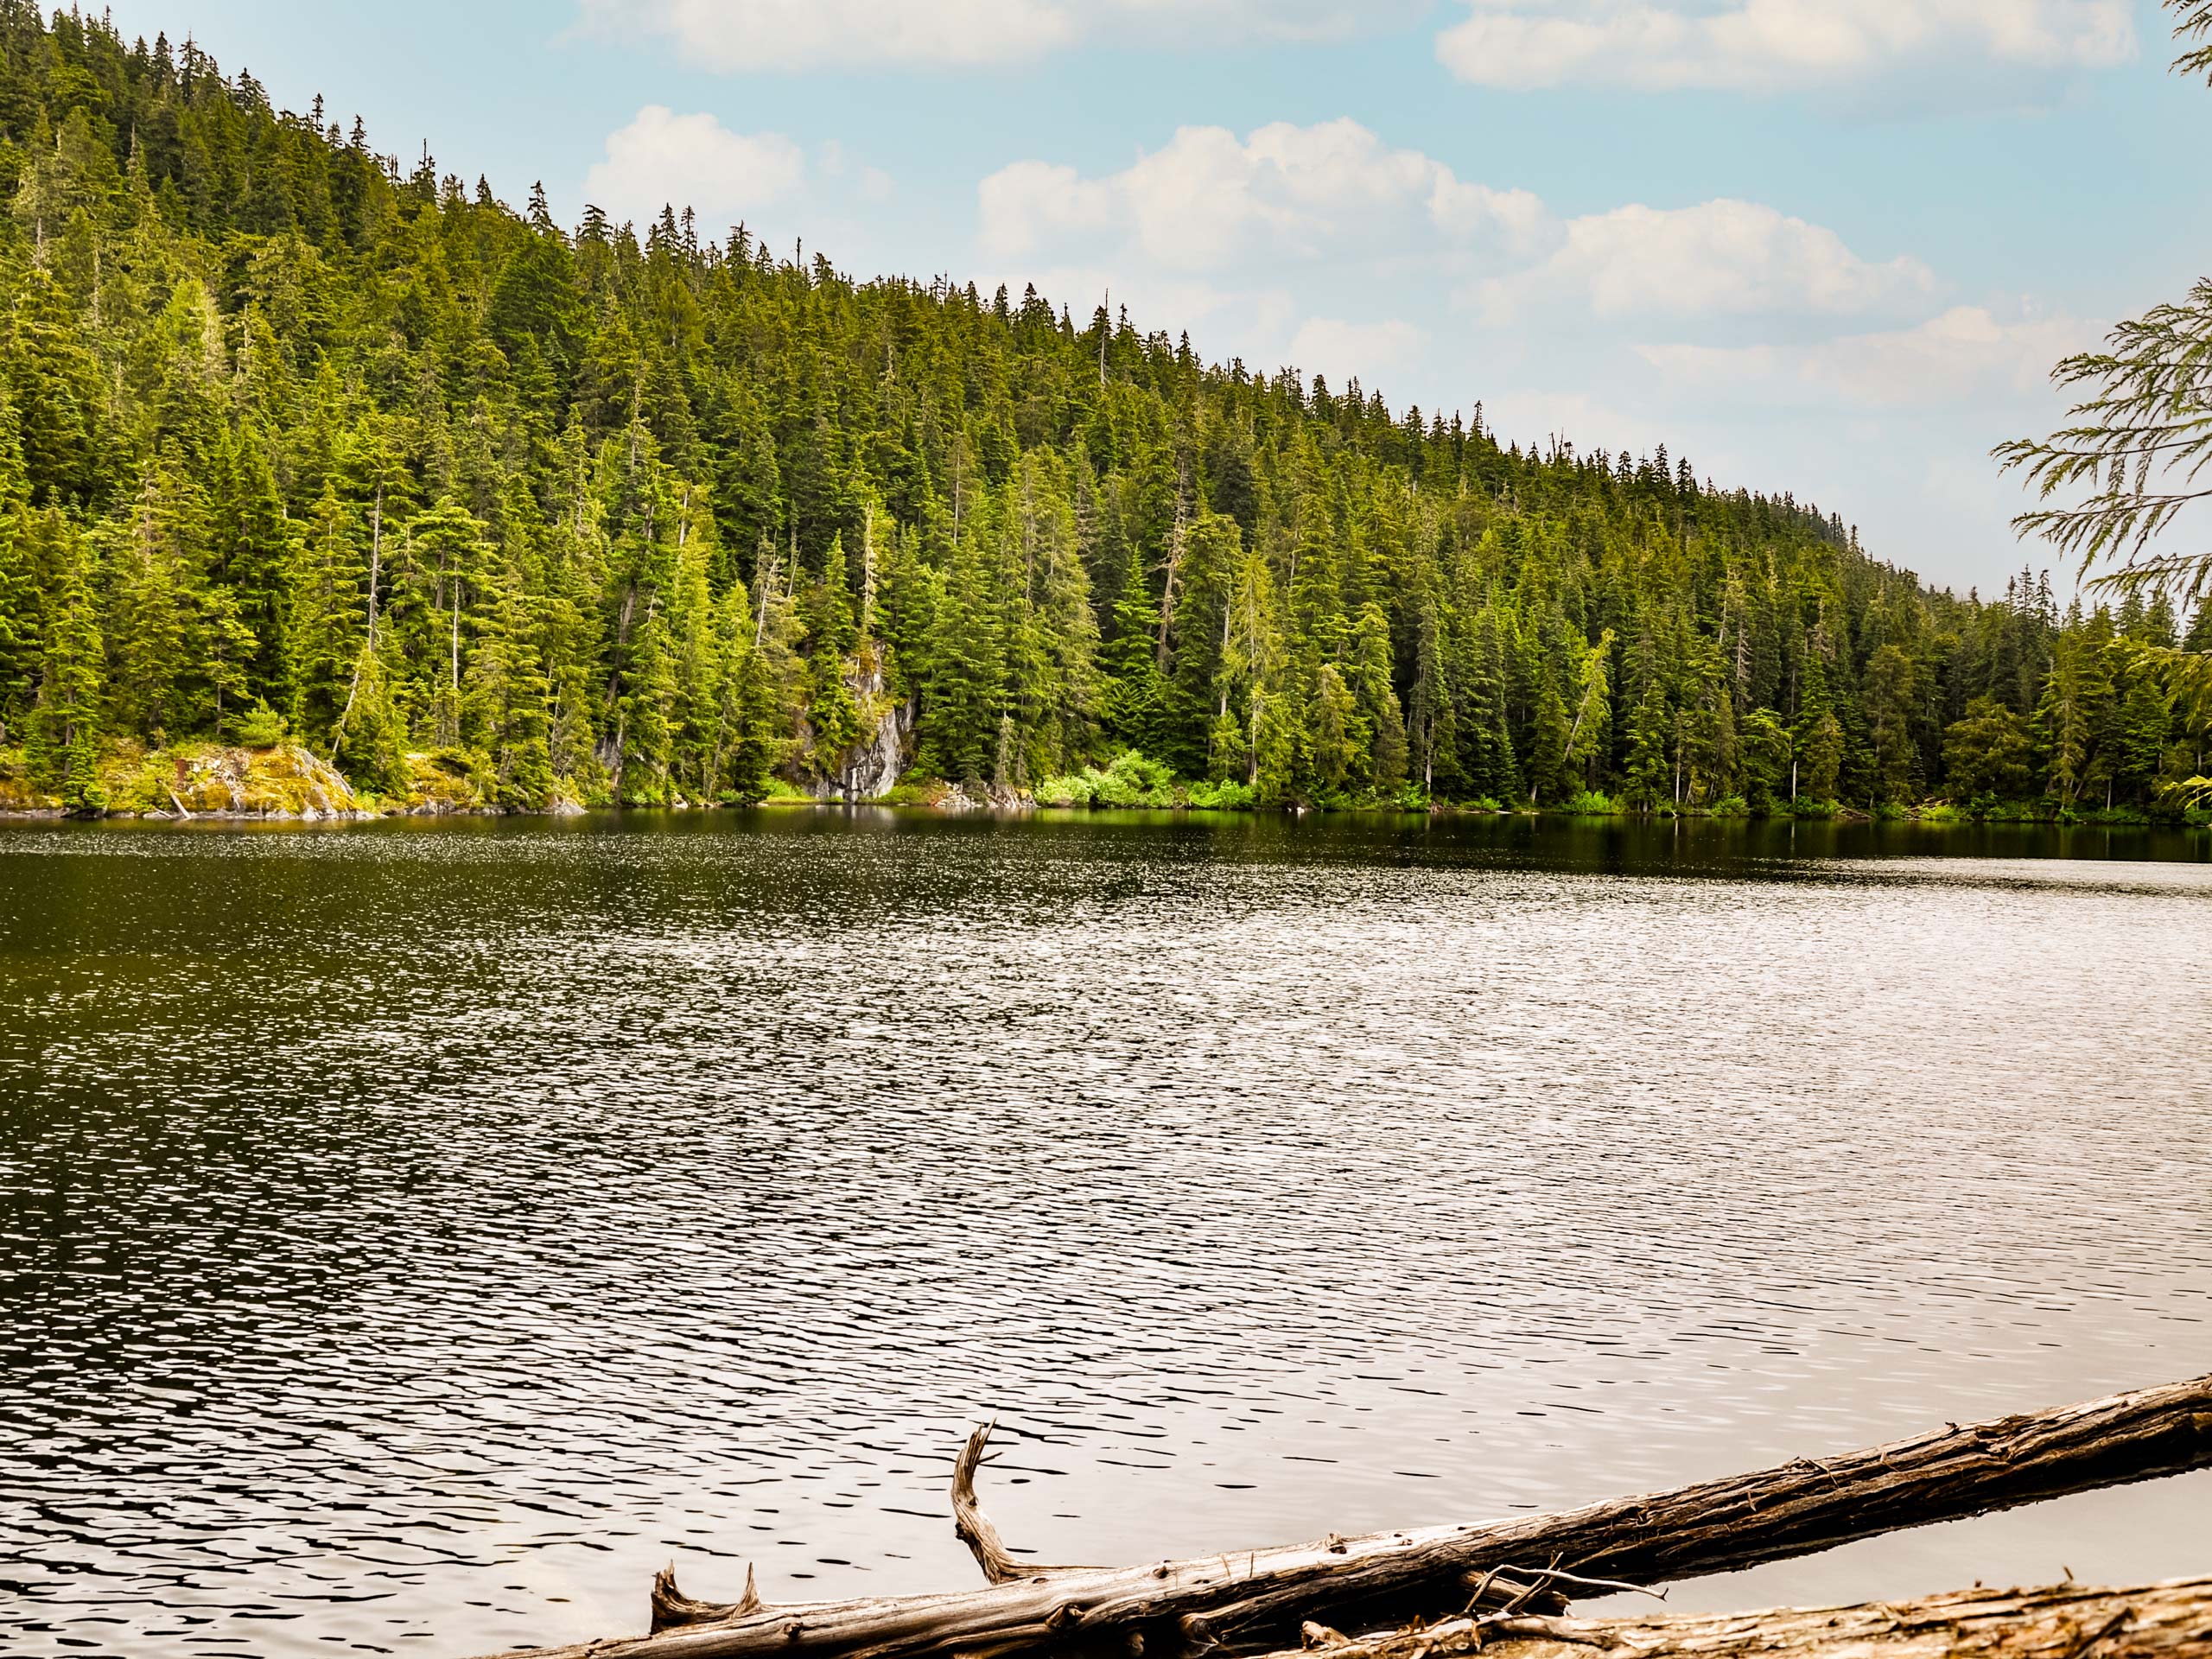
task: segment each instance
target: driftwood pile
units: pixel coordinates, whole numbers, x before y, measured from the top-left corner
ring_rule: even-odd
[[[1752,1567],[1908,1527],[1948,1521],[2063,1495],[2212,1466],[2212,1376],[2190,1382],[1940,1432],[1821,1461],[1809,1458],[1730,1478],[1536,1517],[1398,1532],[1121,1568],[1034,1566],[1014,1557],[977,1503],[974,1485],[990,1427],[972,1434],[955,1469],[955,1528],[982,1567],[986,1587],[912,1597],[769,1605],[753,1590],[733,1605],[687,1599],[664,1570],[652,1588],[652,1635],[539,1653],[538,1659],[1192,1659],[1216,1649],[1255,1654],[1299,1649],[1322,1659],[1438,1659],[1512,1643],[1508,1659],[1589,1658],[1592,1649],[1652,1656],[1804,1655],[1808,1659],[1908,1659],[1955,1653],[2082,1659],[2212,1654],[2212,1578],[2126,1590],[1974,1591],[1914,1603],[1713,1618],[1584,1620],[1565,1617],[1570,1599]]]

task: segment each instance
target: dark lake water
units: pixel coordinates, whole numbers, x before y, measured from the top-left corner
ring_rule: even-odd
[[[966,1427],[995,1413],[1006,1452],[984,1494],[1008,1539],[1047,1560],[1122,1561],[1559,1506],[2212,1370],[2212,868],[2203,840],[2017,831],[1109,817],[1025,822],[773,814],[299,830],[23,826],[0,831],[0,1651],[127,1656],[468,1655],[641,1629],[648,1575],[671,1559],[691,1592],[734,1596],[751,1560],[772,1600],[969,1585],[944,1489]],[[2212,1567],[2212,1477],[2196,1476],[1915,1534],[1675,1590],[1678,1607],[1894,1595],[2000,1580],[2139,1580]]]

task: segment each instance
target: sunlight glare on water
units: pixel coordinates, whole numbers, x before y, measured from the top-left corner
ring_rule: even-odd
[[[1123,1561],[1565,1505],[2212,1370],[2212,870],[2200,841],[2143,862],[2094,844],[1726,828],[1118,818],[1016,823],[772,814],[271,832],[14,828],[0,844],[0,1649],[165,1656],[467,1655],[641,1630],[649,1575],[671,1559],[693,1594],[734,1595],[752,1560],[772,1600],[969,1585],[944,1491],[966,1427],[996,1414],[1006,1450],[984,1496],[1007,1538],[1042,1560]],[[2199,1476],[1895,1538],[1676,1592],[1678,1607],[1910,1593],[1988,1579],[2145,1579],[2211,1567],[2212,1479]]]

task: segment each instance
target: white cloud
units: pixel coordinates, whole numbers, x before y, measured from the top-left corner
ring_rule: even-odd
[[[1758,345],[1732,347],[1674,344],[1639,346],[1638,354],[1676,384],[1734,391],[1761,401],[1832,406],[1839,402],[1872,408],[1918,408],[1938,403],[2005,402],[2044,393],[2050,369],[2058,359],[2094,342],[2101,329],[2072,316],[2024,314],[2008,321],[1986,307],[1960,306],[1910,328],[1855,334],[1803,346]]]
[[[1339,387],[1355,375],[1371,386],[1384,373],[1405,368],[1415,361],[1428,340],[1425,332],[1409,322],[1396,321],[1351,321],[1317,317],[1306,320],[1294,335],[1288,348],[1288,360],[1307,373],[1323,373]]]
[[[817,147],[817,156],[821,174],[828,178],[851,181],[860,200],[878,206],[891,200],[895,193],[894,181],[880,168],[855,162],[837,140],[826,140]]]
[[[1119,173],[1088,180],[1071,168],[1034,161],[1019,162],[983,180],[978,193],[985,249],[1003,258],[1019,258],[1073,242],[1179,271],[1214,270],[1256,257],[1318,261],[1359,260],[1488,244],[1520,251],[1538,242],[1550,226],[1541,202],[1531,194],[1462,181],[1447,166],[1415,150],[1391,149],[1357,121],[1340,119],[1303,128],[1277,122],[1242,139],[1219,126],[1181,128],[1167,145]]]
[[[2040,72],[2109,67],[2133,58],[2136,44],[2130,0],[1727,0],[1719,5],[1678,0],[1470,0],[1472,14],[1437,38],[1437,56],[1459,79],[1486,86],[1523,89],[1579,82],[1619,84],[1643,89],[1713,88],[1760,92],[1835,86],[1900,73],[1955,74],[1973,66]]]
[[[584,181],[585,196],[616,218],[644,221],[658,214],[664,205],[695,207],[708,221],[739,218],[791,194],[804,175],[804,153],[791,140],[775,133],[745,135],[731,132],[710,114],[677,115],[664,105],[648,105],[628,125],[608,136],[603,159],[593,166]]]
[[[673,39],[713,67],[732,71],[785,71],[906,65],[955,68],[1027,61],[1088,40],[1167,42],[1249,39],[1304,41],[1340,38],[1394,17],[1410,18],[1427,7],[1412,0],[582,0],[585,26],[606,33],[644,31]]]
[[[1013,296],[1019,296],[1025,283],[1033,285],[1052,304],[1066,306],[1077,327],[1089,326],[1093,308],[1109,296],[1116,313],[1126,308],[1133,327],[1189,332],[1195,348],[1217,362],[1241,355],[1249,365],[1270,367],[1289,360],[1284,355],[1299,324],[1300,308],[1289,289],[1259,272],[1224,281],[1193,273],[1160,270],[1140,264],[1109,264],[1076,261],[1002,271]],[[978,277],[978,288],[988,291],[991,283]]]
[[[1648,409],[1632,411],[1604,397],[1584,391],[1557,391],[1529,386],[1491,389],[1484,398],[1485,423],[1500,444],[1515,443],[1545,453],[1555,439],[1571,443],[1580,454],[1613,453],[1624,448],[1646,454],[1662,442],[1682,454],[1686,435],[1681,420]],[[1717,462],[1727,473],[1726,458],[1713,454],[1709,446],[1697,449],[1696,459],[1703,469],[1710,472]]]
[[[1928,315],[1940,286],[1931,270],[1912,257],[1865,258],[1832,231],[1758,204],[1722,200],[1672,210],[1637,205],[1563,221],[1532,194],[1465,180],[1434,156],[1390,146],[1359,123],[1343,119],[1306,126],[1275,123],[1242,137],[1219,127],[1189,127],[1122,169],[1097,175],[1040,159],[1015,162],[978,186],[979,238],[987,264],[1016,291],[1027,281],[1082,315],[1106,289],[1141,327],[1187,327],[1205,355],[1360,378],[1428,404],[1471,402],[1484,380],[1571,354],[1585,364],[1635,362],[1634,332],[1655,317],[1695,324],[1689,338],[1796,340]],[[1420,326],[1439,295],[1457,293],[1460,326],[1441,340]]]
[[[1541,309],[1611,318],[1648,315],[1853,316],[1925,304],[1937,285],[1928,268],[1909,257],[1874,262],[1858,256],[1833,232],[1757,204],[1724,200],[1674,210],[1633,206],[1561,222],[1533,194],[1460,179],[1450,166],[1417,150],[1391,148],[1358,122],[1341,119],[1305,127],[1274,123],[1242,138],[1221,127],[1190,127],[1122,171],[1095,177],[1046,161],[1020,161],[988,177],[979,187],[980,234],[985,251],[1003,263],[1074,257],[1109,270],[1215,274],[1297,265],[1459,283],[1488,322],[1501,323]]]
[[[1857,256],[1834,232],[1758,204],[1720,199],[1689,207],[1662,210],[1637,204],[1569,221],[1558,250],[1538,265],[1479,284],[1471,296],[1488,319],[1496,323],[1538,308],[1585,309],[1602,318],[1649,315],[1716,316],[1780,313],[1838,317],[1923,302],[1937,288],[1933,273],[1919,261],[1903,256],[1877,264]]]

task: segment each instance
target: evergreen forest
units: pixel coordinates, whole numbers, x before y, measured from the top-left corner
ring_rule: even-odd
[[[2212,652],[2212,605],[2183,615],[2154,591],[2087,610],[2029,571],[1989,596],[1932,591],[1809,503],[1702,479],[1687,457],[1587,453],[1294,372],[1206,363],[1185,338],[1041,296],[939,279],[852,281],[824,257],[664,211],[654,224],[556,224],[540,190],[518,211],[435,163],[378,155],[360,123],[281,109],[248,73],[226,76],[193,45],[124,41],[103,20],[0,0],[0,765],[48,799],[96,810],[113,760],[207,744],[305,746],[370,795],[404,798],[426,765],[468,777],[499,806],[733,802],[961,785],[970,793],[1108,799],[1117,779],[1216,804],[1548,805],[1720,812],[1951,810],[2051,815],[2176,810],[2177,785],[2208,772],[2212,706],[2178,679],[2175,651]]]

